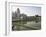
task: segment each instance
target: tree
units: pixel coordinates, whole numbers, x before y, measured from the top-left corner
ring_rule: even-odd
[[[37,17],[40,15],[35,15]]]
[[[39,15],[35,15],[35,19],[36,23],[39,21],[39,17],[38,19]]]

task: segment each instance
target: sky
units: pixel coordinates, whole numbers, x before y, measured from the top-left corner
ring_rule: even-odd
[[[21,15],[22,13],[27,15],[28,16],[33,16],[37,15],[41,16],[41,7],[31,6],[13,6],[12,9],[13,12],[17,11],[17,8],[21,9],[20,10]]]

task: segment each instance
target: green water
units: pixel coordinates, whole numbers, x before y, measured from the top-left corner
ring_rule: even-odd
[[[37,23],[34,21],[22,21],[20,22],[12,22],[12,25],[14,25],[14,30],[37,30],[41,29],[41,22],[37,22]],[[12,30],[13,30],[13,29],[12,28]]]

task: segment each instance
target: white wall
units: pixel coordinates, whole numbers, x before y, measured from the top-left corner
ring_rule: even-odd
[[[44,28],[43,32],[41,32],[37,31],[39,32],[35,31],[37,32],[32,31],[34,32],[28,31],[23,32],[25,31],[22,32],[16,32],[14,35],[10,34],[6,37],[14,37],[12,36],[17,37],[46,37],[46,32],[44,31],[46,27],[46,20],[45,22],[46,18],[46,5],[43,6],[45,6],[44,13],[42,13],[43,15],[42,14],[43,18],[42,16],[43,21],[42,24],[44,24],[43,27]],[[0,37],[5,37],[5,2],[6,0],[1,0],[0,1]],[[46,4],[46,0],[15,0],[14,1],[14,2],[18,2],[29,3],[37,3],[42,4]],[[8,0],[6,1],[13,1],[13,0]]]

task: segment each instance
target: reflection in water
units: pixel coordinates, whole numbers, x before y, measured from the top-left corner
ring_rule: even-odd
[[[19,22],[14,22],[12,23],[13,25],[12,29],[15,30],[30,30],[28,29],[32,30],[36,30],[41,28],[41,23],[39,22],[36,23],[35,21],[21,21]]]

